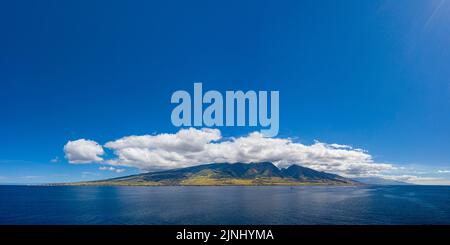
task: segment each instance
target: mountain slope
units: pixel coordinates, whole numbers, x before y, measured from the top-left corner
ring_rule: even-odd
[[[263,185],[353,185],[360,184],[356,181],[332,174],[318,171],[296,165],[292,165],[285,169],[280,169],[268,162],[262,163],[236,163],[232,164],[228,163],[214,163],[178,169],[146,173],[98,181],[72,183],[72,185],[167,185]]]
[[[284,177],[290,177],[298,180],[309,181],[318,181],[329,180],[339,182],[339,181],[344,182],[353,181],[351,180],[334,174],[323,172],[321,172],[308,168],[297,165],[291,165],[290,167],[281,170]]]

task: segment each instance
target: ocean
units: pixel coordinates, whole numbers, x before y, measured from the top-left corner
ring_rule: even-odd
[[[161,187],[116,186],[0,186],[0,224],[305,224],[358,225],[373,224],[378,225],[393,224],[450,224],[450,187],[446,186],[357,186],[353,187],[331,186],[306,186],[300,187],[278,186],[182,186]]]

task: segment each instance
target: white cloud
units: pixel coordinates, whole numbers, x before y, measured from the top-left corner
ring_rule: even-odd
[[[70,163],[84,163],[99,162],[104,159],[100,156],[105,153],[103,149],[97,142],[90,140],[82,139],[72,141],[68,141],[64,148],[65,157],[67,158]]]
[[[382,176],[379,176],[388,179],[409,183],[421,185],[450,185],[450,180],[448,179],[432,177],[422,177],[411,175],[388,176],[387,176],[386,175]]]
[[[439,170],[436,172],[441,173],[450,173],[450,170]]]
[[[117,168],[110,166],[103,166],[99,167],[99,170],[106,171],[106,170],[111,171],[118,173],[121,173],[125,171],[125,169]]]
[[[295,163],[318,170],[332,172],[349,176],[364,174],[373,174],[395,168],[390,164],[374,163],[372,157],[365,151],[361,149],[355,149],[348,145],[328,144],[316,141],[312,146],[294,142],[288,138],[268,138],[257,132],[252,133],[247,136],[228,139],[223,139],[218,129],[199,129],[190,128],[181,130],[174,134],[168,134],[133,136],[124,137],[114,141],[106,142],[105,147],[114,151],[116,158],[104,161],[111,165],[119,165],[135,167],[145,170],[167,169],[184,167],[208,163],[220,163],[227,162],[232,163],[241,162],[245,163],[256,162],[271,162],[280,167],[285,167]]]
[[[58,156],[55,157],[50,160],[50,162],[55,163],[61,162],[60,161],[60,160]]]

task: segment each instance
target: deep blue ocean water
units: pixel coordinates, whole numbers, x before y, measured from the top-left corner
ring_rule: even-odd
[[[280,186],[264,187],[253,186],[243,187],[105,187],[83,186],[77,187],[13,186],[0,186],[0,224],[450,224],[450,187],[440,186],[375,186],[353,187],[284,187]]]

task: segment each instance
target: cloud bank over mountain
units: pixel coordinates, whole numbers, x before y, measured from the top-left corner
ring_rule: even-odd
[[[321,143],[317,141],[311,146],[296,142],[289,138],[272,138],[264,137],[260,132],[254,132],[242,137],[223,139],[220,130],[204,128],[200,129],[191,128],[180,130],[176,133],[172,134],[165,133],[154,135],[128,136],[108,142],[102,147],[95,141],[83,139],[68,142],[64,148],[65,155],[70,163],[78,164],[96,162],[112,165],[134,167],[149,171],[185,167],[209,163],[232,163],[241,162],[245,163],[258,162],[271,162],[280,167],[285,167],[295,163],[318,170],[352,176],[376,174],[394,168],[391,164],[375,163],[368,152],[346,145]],[[108,159],[103,159],[105,152],[103,148],[113,151],[115,156]]]

